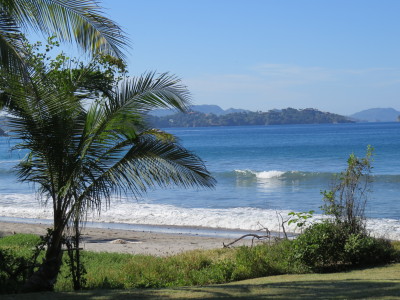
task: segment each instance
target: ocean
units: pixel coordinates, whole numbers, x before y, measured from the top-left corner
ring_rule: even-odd
[[[322,218],[320,207],[323,205],[321,191],[330,189],[334,176],[345,169],[348,157],[352,152],[358,156],[364,156],[368,145],[374,147],[372,191],[367,203],[366,214],[368,218],[368,227],[374,235],[400,240],[400,123],[357,123],[353,124],[328,124],[186,128],[164,129],[178,137],[183,145],[201,157],[217,181],[216,188],[211,190],[199,189],[184,190],[175,188],[150,190],[145,197],[137,199],[129,195],[114,200],[109,208],[103,210],[100,215],[96,213],[89,214],[89,226],[114,227],[118,225],[128,229],[130,225],[169,226],[179,233],[181,227],[203,227],[207,229],[252,230],[267,228],[272,231],[280,231],[279,218],[287,219],[289,212],[315,211],[314,220]],[[51,207],[38,202],[35,196],[34,186],[17,182],[12,167],[26,154],[22,151],[10,151],[15,142],[6,137],[0,137],[0,220],[28,222],[45,222],[51,218]]]

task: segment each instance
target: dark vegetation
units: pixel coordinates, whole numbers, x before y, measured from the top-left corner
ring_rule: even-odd
[[[353,121],[346,117],[336,114],[325,112],[310,108],[297,110],[292,108],[288,108],[281,110],[271,110],[267,112],[249,112],[251,111],[232,113],[218,116],[214,114],[207,114],[194,111],[187,113],[177,113],[167,116],[159,116],[148,115],[148,121],[155,126],[163,128],[172,127],[198,127],[221,126],[233,126],[256,125],[270,125],[293,124],[314,124],[337,123],[352,123]]]

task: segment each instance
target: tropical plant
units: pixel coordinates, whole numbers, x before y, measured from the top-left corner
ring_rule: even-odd
[[[342,226],[333,222],[326,221],[321,223],[314,223],[309,227],[293,241],[292,246],[293,248],[291,254],[295,261],[299,262],[312,270],[316,270],[319,271],[328,268],[335,269],[342,265],[345,261],[344,248],[348,234]]]
[[[311,210],[307,212],[292,212],[288,213],[288,216],[290,216],[290,219],[288,221],[288,225],[295,224],[297,228],[299,228],[301,232],[302,232],[304,228],[308,225],[309,225],[310,221],[309,219],[312,219],[313,215],[315,211],[313,210]]]
[[[25,59],[27,54],[23,45],[23,39],[22,32],[26,33],[29,29],[43,33],[47,36],[55,34],[61,41],[74,42],[84,50],[91,53],[101,53],[110,55],[120,58],[124,56],[121,49],[127,45],[127,40],[119,26],[111,20],[104,16],[101,9],[95,0],[82,0],[78,1],[60,0],[0,0],[0,67],[9,70],[21,70],[21,67],[26,63]]]
[[[322,192],[325,204],[322,208],[329,218],[320,223],[314,223],[293,241],[293,248],[292,255],[295,260],[314,270],[321,270],[342,268],[351,265],[368,265],[380,263],[386,263],[396,259],[396,254],[390,242],[383,239],[379,239],[369,236],[366,227],[365,209],[372,180],[371,176],[372,164],[371,166],[373,148],[368,145],[366,156],[362,159],[351,153],[347,162],[347,169],[341,172],[331,190]]]
[[[104,69],[109,70],[109,60],[97,60],[87,66],[77,63],[77,68],[72,68],[73,63],[63,54],[46,64],[42,55],[30,55],[36,59],[30,64],[36,67],[30,74],[30,80],[26,83],[13,77],[8,79],[4,93],[10,100],[6,108],[11,117],[10,123],[12,136],[20,141],[17,148],[29,150],[28,154],[17,166],[20,181],[35,183],[38,189],[38,194],[43,201],[52,205],[54,222],[44,260],[38,271],[27,281],[26,291],[52,290],[62,263],[62,250],[63,234],[68,226],[73,227],[76,222],[85,222],[87,213],[94,211],[100,211],[101,207],[111,205],[113,197],[126,194],[136,198],[156,186],[166,187],[172,185],[184,187],[212,187],[215,183],[201,159],[180,145],[173,136],[160,130],[149,127],[144,120],[145,113],[154,108],[167,107],[184,110],[191,99],[187,90],[176,77],[166,74],[147,73],[136,78],[115,81],[110,73],[103,73]]]
[[[373,148],[368,145],[365,157],[360,158],[353,154],[350,155],[347,161],[347,168],[345,171],[341,172],[331,190],[325,191],[322,192],[324,204],[322,208],[326,214],[333,217],[336,223],[340,223],[349,228],[349,232],[356,234],[365,232],[365,209],[369,194],[371,191],[372,175],[371,177],[372,166],[371,162],[373,153]]]

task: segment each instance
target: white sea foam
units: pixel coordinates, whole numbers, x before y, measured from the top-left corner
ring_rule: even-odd
[[[274,170],[270,171],[268,171],[256,172],[256,177],[260,179],[267,179],[274,178],[278,178],[284,174],[285,172]]]
[[[254,176],[258,179],[265,179],[278,178],[284,174],[285,174],[285,172],[276,170],[265,171],[261,171],[245,170],[235,170],[236,173],[240,176],[240,175],[245,176]]]
[[[287,220],[289,211],[285,210],[278,211],[265,209],[244,207],[220,209],[198,208],[185,208],[169,205],[143,203],[123,201],[124,202],[115,202],[110,209],[102,211],[99,217],[96,213],[89,214],[89,221],[109,223],[141,224],[148,225],[160,225],[193,226],[227,229],[256,230],[263,228],[267,228],[272,231],[281,231],[279,219],[277,213]],[[51,219],[52,217],[50,206],[46,207],[40,206],[32,195],[23,195],[12,194],[8,195],[0,195],[0,216],[7,217],[22,218]],[[380,237],[384,237],[395,240],[400,240],[400,220],[388,219],[369,219],[367,225],[368,230],[375,236]],[[323,217],[320,215],[315,215],[312,221],[317,221]],[[291,227],[285,226],[288,231],[295,231],[293,223]]]

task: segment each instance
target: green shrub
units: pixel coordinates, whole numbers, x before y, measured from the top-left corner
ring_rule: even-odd
[[[351,233],[351,229],[344,224],[340,224],[333,222],[324,222],[315,224],[306,229],[306,231],[293,241],[292,247],[293,247],[292,257],[294,262],[302,264],[311,270],[316,271],[331,270],[343,268],[350,266],[363,265],[365,266],[386,263],[396,260],[398,255],[392,244],[388,240],[374,238],[362,233],[357,234]]]
[[[8,249],[0,249],[0,294],[7,293],[13,293],[17,292],[31,273],[32,268],[31,267],[32,265],[30,260],[20,256],[16,255],[15,251]]]
[[[396,259],[396,252],[390,241],[382,239],[377,239],[366,235],[360,234],[352,234],[348,236],[344,249],[345,256],[347,261],[353,265],[368,265],[386,263],[390,262]]]
[[[396,251],[390,242],[380,239],[376,239],[367,235],[366,226],[365,209],[372,179],[371,174],[372,148],[368,146],[365,158],[358,158],[352,153],[347,162],[347,169],[340,174],[331,190],[322,192],[325,204],[322,208],[331,219],[322,223],[312,225],[293,242],[293,253],[292,257],[295,263],[302,264],[311,270],[334,269],[351,265],[369,265],[389,262],[397,258]],[[297,218],[292,222],[297,222],[302,218]],[[296,215],[302,217],[302,213]]]
[[[370,187],[372,180],[371,171],[372,173],[372,162],[373,148],[368,145],[366,155],[363,159],[351,154],[348,159],[346,170],[340,173],[335,182],[331,190],[322,192],[324,204],[322,208],[324,213],[334,218],[334,222],[338,224],[345,224],[351,234],[366,233],[366,222],[365,209],[369,195],[372,191]]]
[[[30,234],[16,234],[14,235],[7,236],[0,238],[0,293],[13,293],[18,292],[26,280],[32,273],[34,270],[36,258],[35,251],[40,242],[40,237]]]
[[[268,273],[269,267],[268,260],[266,260],[265,251],[266,247],[257,247],[251,248],[244,246],[237,249],[235,260],[236,264],[234,269],[231,275],[231,280],[241,280],[243,279],[262,276]]]
[[[331,222],[315,223],[305,230],[303,234],[299,235],[292,243],[293,251],[292,256],[295,261],[300,263],[313,270],[317,270],[335,266],[344,261],[343,251],[346,241],[346,234],[344,234],[345,229],[339,225]]]
[[[292,251],[292,241],[288,240],[283,240],[270,244],[259,245],[255,247],[245,247],[245,246],[235,249],[235,256],[233,260],[235,263],[235,267],[230,278],[231,281],[274,275],[289,273],[298,273],[299,269],[293,264],[290,258]]]

